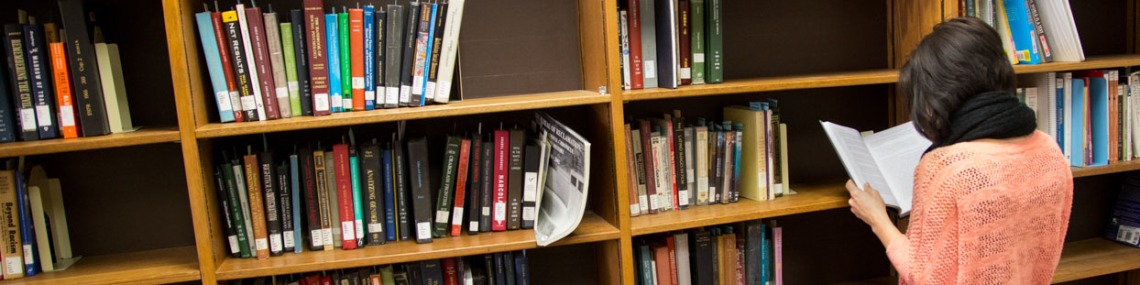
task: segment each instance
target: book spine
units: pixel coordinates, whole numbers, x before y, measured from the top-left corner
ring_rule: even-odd
[[[450,235],[456,237],[460,235],[463,223],[465,200],[467,192],[467,176],[471,154],[471,140],[467,139],[462,139],[460,143],[456,175],[455,191],[455,196],[452,211]]]
[[[430,44],[431,40],[431,32],[434,26],[437,5],[429,3],[421,3],[420,12],[420,16],[417,28],[414,60],[415,62],[413,68],[410,104],[413,106],[423,106],[426,101],[423,90],[426,85],[426,77],[425,72],[430,60],[431,48]]]
[[[404,35],[403,40],[404,44],[402,48],[403,54],[403,59],[401,71],[401,84],[399,92],[399,106],[410,106],[412,101],[412,90],[414,75],[414,69],[417,62],[416,58],[419,26],[421,15],[421,7],[419,2],[412,2],[408,4],[406,20],[403,31]]]
[[[293,192],[291,180],[291,173],[288,161],[282,161],[282,163],[276,166],[276,174],[278,197],[278,208],[281,217],[282,231],[282,239],[283,243],[282,247],[284,252],[291,252],[296,249],[296,245],[294,221]]]
[[[657,6],[655,18],[656,20],[656,31],[658,66],[658,83],[659,87],[668,88],[677,88],[680,84],[680,65],[679,54],[678,31],[679,27],[677,9],[677,5],[675,1],[660,1]]]
[[[773,264],[772,264],[774,276],[774,280],[773,284],[778,285],[783,285],[783,249],[782,242],[783,240],[781,227],[772,227],[773,245]]]
[[[679,24],[678,38],[679,52],[679,72],[680,82],[683,86],[692,84],[691,57],[692,57],[691,48],[691,21],[690,0],[681,0],[677,2],[677,12]]]
[[[308,62],[312,101],[312,114],[316,116],[330,115],[330,100],[329,96],[330,88],[327,54],[327,41],[324,35],[326,31],[325,23],[322,19],[323,11],[323,0],[304,0],[303,5],[304,9],[305,37],[307,48]]]
[[[235,87],[238,92],[240,108],[246,121],[258,121],[260,118],[256,106],[253,83],[248,63],[247,56],[241,34],[242,34],[238,17],[238,13],[234,11],[227,11],[222,13],[222,17],[227,38],[227,42],[233,57],[232,64],[232,68],[235,80]]]
[[[117,44],[96,43],[95,47],[97,63],[102,82],[104,99],[109,121],[109,125],[112,133],[120,133],[133,130],[130,120],[129,106],[126,99],[125,88],[122,76],[121,62]]]
[[[736,123],[735,128],[733,148],[732,165],[733,172],[732,176],[733,194],[731,198],[731,202],[737,202],[740,196],[741,170],[741,163],[743,140],[743,125],[740,123]],[[765,179],[768,183],[761,185],[762,191],[766,192],[769,200],[774,199],[771,183],[774,171],[772,171],[774,162],[772,154],[776,152],[775,143],[773,136],[778,130],[772,128],[768,128],[766,143],[767,141],[765,161],[768,165],[766,173],[769,179]],[[770,115],[770,111],[766,112]]]
[[[689,195],[689,206],[696,205],[697,198],[696,167],[696,155],[695,151],[696,145],[696,127],[686,127],[683,132],[684,136],[684,148],[685,156],[684,158],[686,167],[685,172],[685,178]]]
[[[433,27],[431,32],[430,53],[428,63],[425,67],[426,79],[424,94],[425,100],[435,101],[435,97],[437,89],[438,69],[443,36],[445,28],[445,21],[448,4],[448,2],[436,4],[437,6],[433,16]]]
[[[452,81],[453,77],[459,42],[458,41],[460,35],[464,4],[466,0],[449,0],[447,7],[447,17],[444,25],[443,42],[440,48],[439,67],[437,71],[436,86],[434,101],[438,103],[447,103],[450,101]]]
[[[306,215],[306,229],[308,229],[309,247],[310,250],[319,251],[324,249],[324,242],[322,229],[320,196],[318,192],[316,180],[316,170],[314,166],[314,160],[311,149],[306,148],[300,149],[301,157],[300,163],[301,167],[300,171],[302,179],[305,203]]]
[[[704,84],[706,68],[705,65],[705,39],[707,32],[705,29],[705,0],[690,0],[690,38],[691,64],[691,80],[692,84]]]
[[[623,9],[618,11],[619,25],[619,39],[621,59],[620,67],[621,65],[622,90],[630,90],[632,86],[631,77],[629,51],[628,20],[628,12]]]
[[[462,270],[457,268],[456,260],[459,258],[445,258],[441,260],[443,271],[443,279],[441,285],[459,285],[458,281],[459,277],[457,271]]]
[[[264,207],[267,199],[263,196],[258,159],[256,155],[251,154],[244,156],[244,171],[248,194],[250,211],[255,241],[255,245],[254,250],[257,252],[256,257],[262,260],[267,259],[270,255],[270,250],[268,233],[267,228],[267,214]]]
[[[672,150],[672,159],[674,168],[675,194],[674,198],[676,207],[680,209],[687,209],[690,205],[691,201],[689,200],[691,188],[687,179],[688,175],[687,171],[688,167],[686,159],[687,154],[685,148],[686,143],[684,129],[683,120],[678,114],[673,117],[671,146]]]
[[[290,94],[287,83],[288,83],[286,75],[287,69],[284,62],[284,54],[282,48],[282,40],[276,13],[271,12],[263,14],[264,27],[269,61],[275,90],[274,91],[279,114],[281,118],[287,118],[292,117],[292,109],[290,99]]]
[[[507,230],[515,230],[521,228],[521,221],[523,182],[523,161],[525,142],[526,142],[525,131],[521,130],[511,130],[510,133],[508,181],[507,195],[508,203]]]
[[[337,14],[338,35],[339,39],[338,41],[340,50],[339,54],[340,60],[342,100],[342,105],[343,111],[350,111],[354,110],[353,102],[353,81],[354,77],[353,72],[353,58],[351,52],[351,43],[350,39],[351,29],[349,21],[349,16],[347,12],[343,10]]]
[[[350,181],[353,206],[354,218],[353,222],[357,246],[358,248],[365,246],[366,237],[364,221],[366,218],[366,210],[363,185],[364,178],[361,174],[361,167],[359,154],[355,146],[349,146],[349,159]]]
[[[3,279],[9,280],[23,277],[24,273],[23,249],[21,240],[22,239],[17,201],[21,199],[17,192],[18,185],[16,179],[19,174],[11,170],[2,170],[0,174],[0,214],[0,223],[3,233],[0,237],[0,241],[4,244],[4,248],[0,253],[3,259]]]
[[[286,90],[288,94],[289,110],[291,116],[302,116],[300,88],[298,80],[296,48],[294,46],[296,41],[294,39],[293,25],[288,22],[279,24],[285,73]]]
[[[388,168],[382,165],[383,155],[379,144],[374,143],[365,146],[361,148],[361,167],[364,172],[362,176],[365,191],[366,199],[367,234],[366,239],[368,245],[377,245],[384,244],[386,240],[384,231],[385,215],[384,193],[385,187],[385,182],[391,179],[385,179],[383,169]]]
[[[363,10],[358,8],[348,10],[350,52],[351,62],[351,82],[350,86],[352,97],[352,110],[366,110],[365,81],[365,62],[372,62],[365,59],[365,47],[364,40],[365,36],[364,27]],[[371,21],[368,26],[371,26]]]
[[[244,172],[244,164],[241,158],[231,160],[232,174],[235,178],[234,184],[237,194],[244,225],[245,242],[243,246],[248,253],[248,256],[243,251],[243,257],[257,257],[256,237],[254,233],[254,227],[252,211],[247,188],[246,176]],[[237,234],[241,235],[244,233],[240,232]]]
[[[1053,58],[1047,36],[1042,23],[1041,18],[1038,12],[1038,7],[1035,0],[1026,0],[1031,19],[1034,27],[1036,37],[1035,40],[1040,48],[1040,52],[1041,62],[1052,62]]]
[[[329,87],[330,93],[329,98],[331,113],[338,113],[343,112],[344,104],[344,96],[342,82],[342,76],[346,76],[342,71],[341,65],[346,63],[341,61],[339,35],[338,18],[336,13],[325,14],[326,41],[327,45],[326,47],[329,79]]]
[[[319,205],[320,229],[320,237],[322,240],[322,250],[331,250],[334,244],[332,230],[332,219],[331,198],[328,194],[330,190],[327,183],[329,175],[327,171],[328,166],[325,152],[320,150],[313,151],[313,158],[315,177],[315,189],[317,193]]]
[[[427,149],[427,142],[426,138],[419,138],[408,142],[409,171],[411,179],[410,187],[414,203],[413,208],[415,212],[414,216],[416,243],[430,243],[432,240],[432,219],[430,207],[431,201],[429,186],[429,176],[428,172],[430,168],[428,160]]]
[[[656,0],[638,0],[640,9],[639,17],[640,17],[641,42],[643,77],[643,82],[644,88],[658,88],[658,64],[657,41],[656,30],[657,26],[655,18],[656,13],[655,4]]]
[[[400,102],[401,88],[401,77],[402,59],[404,42],[404,26],[406,14],[402,5],[387,5],[387,12],[386,27],[384,45],[385,51],[384,76],[384,81],[385,91],[383,108],[394,108],[398,106]]]
[[[237,185],[238,181],[235,181],[234,168],[234,164],[226,163],[221,166],[221,174],[224,182],[225,196],[230,206],[229,211],[229,216],[233,225],[235,235],[232,241],[238,251],[237,257],[251,257],[249,242],[247,234],[248,232],[247,227],[249,227],[248,218],[245,213],[249,209],[243,206],[239,197]]]
[[[643,155],[644,177],[646,186],[646,190],[648,198],[648,213],[653,214],[661,207],[657,188],[658,182],[656,178],[655,166],[656,158],[655,153],[653,150],[652,135],[649,122],[646,120],[639,120],[639,128],[641,140],[641,144]]]
[[[457,136],[448,136],[446,146],[442,163],[440,187],[436,196],[437,204],[435,209],[434,224],[432,236],[437,238],[447,236],[450,228],[450,211],[453,204],[453,193],[462,139]]]
[[[385,239],[388,241],[394,241],[397,239],[396,230],[396,204],[393,152],[390,146],[382,149],[382,171],[381,175],[383,180],[383,190],[384,228],[388,230],[385,233]]]
[[[4,26],[5,33],[7,42],[4,47],[7,58],[7,64],[9,75],[9,81],[11,85],[11,92],[15,97],[12,102],[17,105],[12,108],[15,112],[20,132],[20,140],[25,141],[38,140],[38,130],[36,120],[35,107],[26,64],[27,60],[25,56],[23,31],[19,24],[10,24]]]
[[[19,222],[20,240],[22,247],[23,270],[25,278],[38,274],[39,270],[35,248],[35,234],[33,228],[33,222],[30,215],[30,211],[27,199],[27,186],[23,179],[23,174],[18,171],[15,174],[16,210],[18,211],[16,215]]]
[[[495,157],[493,177],[494,177],[494,191],[492,229],[494,231],[505,231],[507,228],[507,208],[508,182],[509,148],[510,132],[503,130],[496,130],[494,133]]]
[[[250,33],[251,27],[248,22],[246,9],[243,4],[239,3],[235,6],[236,20],[240,28],[240,39],[242,43],[244,59],[244,63],[249,79],[250,88],[252,92],[252,103],[257,114],[256,118],[260,121],[264,121],[268,119],[265,113],[261,83],[258,72],[258,67],[256,63],[256,58],[255,49],[251,40]]]
[[[492,232],[493,211],[496,183],[497,179],[494,175],[496,167],[496,161],[498,158],[498,150],[495,146],[494,134],[489,134],[482,144],[481,149],[482,152],[481,171],[479,175],[483,178],[480,188],[479,232]]]
[[[326,176],[325,174],[328,196],[328,201],[329,205],[328,209],[331,231],[331,239],[330,243],[333,247],[326,247],[326,251],[342,247],[341,207],[338,183],[337,169],[338,165],[335,158],[335,154],[333,150],[325,151],[324,157],[325,161]]]
[[[632,149],[633,159],[633,167],[630,171],[636,175],[636,188],[639,211],[642,214],[650,214],[650,204],[647,189],[647,179],[645,166],[646,160],[645,151],[643,150],[641,133],[640,129],[635,130],[631,129],[630,144]]]
[[[672,196],[671,186],[668,178],[669,166],[667,148],[667,140],[661,133],[655,132],[650,137],[651,143],[652,157],[655,161],[653,170],[656,189],[656,201],[655,205],[659,211],[668,211],[673,209],[673,204],[669,201]]]
[[[480,231],[480,216],[482,195],[480,190],[484,179],[481,172],[484,158],[483,153],[483,144],[481,134],[477,133],[470,138],[471,144],[471,158],[469,164],[469,171],[466,175],[470,176],[467,181],[468,189],[466,193],[468,200],[465,204],[467,210],[468,230],[469,234],[475,234]]]
[[[641,212],[640,202],[638,194],[638,179],[636,163],[636,156],[633,150],[633,144],[631,127],[628,123],[624,125],[626,152],[627,189],[631,216],[639,216]]]
[[[277,182],[276,170],[273,164],[273,154],[269,151],[264,151],[258,158],[260,172],[258,174],[262,184],[264,206],[265,206],[266,225],[269,239],[269,251],[271,256],[278,256],[282,254],[283,247],[282,234],[282,212],[279,207],[280,200],[279,185]]]
[[[1036,32],[1028,9],[1027,0],[1004,0],[1004,6],[1010,26],[1012,37],[1014,41],[1015,48],[1019,63],[1026,64],[1036,64],[1041,62],[1041,58],[1038,48]]]
[[[296,76],[300,100],[297,105],[299,106],[301,115],[306,116],[313,116],[313,111],[312,79],[310,76],[310,68],[309,39],[313,36],[308,33],[309,29],[306,23],[306,16],[302,9],[294,9],[290,11],[292,22],[291,21],[293,35]]]
[[[41,27],[34,25],[24,25],[24,33],[27,56],[27,66],[29,82],[32,92],[32,98],[35,106],[36,122],[39,139],[55,138],[59,136],[59,129],[54,110],[51,109],[56,106],[53,91],[50,85],[46,46],[44,42],[44,33]]]
[[[386,80],[386,60],[390,60],[387,54],[387,48],[388,16],[388,12],[382,9],[375,12],[374,19],[375,23],[374,32],[374,39],[375,43],[374,52],[374,73],[373,71],[374,82],[375,100],[374,109],[378,109],[382,108],[386,102],[387,95],[385,82]]]
[[[706,20],[705,27],[705,32],[707,36],[705,50],[709,57],[706,65],[705,82],[710,83],[718,83],[723,82],[723,45],[722,0],[705,0],[706,4],[705,16]]]
[[[97,68],[95,67],[94,48],[90,41],[89,32],[86,26],[86,13],[81,0],[58,0],[62,22],[65,29],[68,50],[69,68],[72,73],[73,94],[77,94],[81,136],[96,136],[110,133],[101,85]]]
[[[344,249],[353,249],[357,248],[356,237],[355,222],[354,195],[350,162],[349,148],[347,144],[338,144],[333,146],[337,191],[337,195],[338,199],[342,247]]]
[[[56,102],[58,106],[57,114],[60,127],[60,131],[63,138],[74,138],[78,137],[78,131],[76,123],[74,99],[71,90],[70,80],[64,43],[60,42],[54,42],[48,44],[50,52],[50,57],[52,72],[52,77],[55,88]],[[4,142],[14,140],[14,137],[9,138],[2,134],[4,130],[9,130],[11,129],[3,126],[11,126],[11,121],[6,121],[11,111],[0,111],[0,142]],[[0,85],[0,92],[7,92],[8,90],[6,86]],[[11,102],[1,95],[0,100],[7,102]],[[8,109],[4,103],[0,103],[0,108]]]
[[[733,178],[735,142],[735,133],[729,128],[724,128],[725,139],[722,161],[722,179],[721,194],[722,196],[721,203],[730,203],[735,192]]]
[[[375,32],[378,27],[382,29],[383,26],[375,20],[375,12],[373,5],[365,5],[362,14],[362,34],[363,78],[364,84],[362,92],[363,96],[362,105],[362,110],[375,110],[376,102],[375,83],[377,82],[375,74],[377,59],[376,60],[377,52],[376,45],[377,36],[383,34]],[[380,55],[382,55],[382,49],[379,49]]]
[[[225,166],[220,164],[215,170],[214,176],[216,184],[216,193],[222,213],[224,225],[223,228],[229,250],[229,256],[234,257],[240,257],[240,244],[238,243],[234,217],[231,211],[236,205],[230,204],[227,194],[226,181],[222,173]],[[52,268],[44,267],[44,271],[51,271]],[[49,258],[47,266],[54,261]],[[36,225],[41,230],[45,230]]]
[[[281,118],[276,92],[276,84],[274,78],[273,70],[264,21],[260,8],[255,7],[245,8],[245,16],[250,45],[246,49],[251,51],[252,67],[254,67],[256,76],[255,81],[258,85],[259,97],[254,98],[261,100],[257,101],[259,113],[263,111],[265,120],[275,120]]]
[[[393,173],[395,181],[395,196],[397,220],[397,234],[400,240],[407,240],[411,238],[411,226],[409,222],[410,217],[409,212],[411,197],[409,193],[408,164],[406,149],[404,143],[397,140],[394,144],[394,168]]]
[[[199,35],[202,42],[202,48],[205,55],[206,63],[215,96],[215,101],[221,122],[231,122],[235,120],[231,102],[229,89],[226,80],[226,75],[222,67],[222,60],[220,56],[220,50],[224,50],[224,46],[219,46],[219,34],[214,31],[215,26],[210,14],[218,14],[209,12],[201,12],[195,14]],[[220,14],[218,18],[220,23]]]
[[[234,70],[233,55],[231,55],[230,41],[228,37],[227,28],[223,21],[223,12],[212,12],[211,17],[218,54],[221,62],[221,68],[228,98],[227,100],[230,104],[228,108],[231,110],[233,118],[235,122],[242,122],[246,121],[241,100],[241,95],[238,89],[238,80]]]
[[[642,32],[642,27],[640,0],[627,0],[627,30],[629,45],[629,53],[630,63],[627,68],[630,70],[630,84],[631,89],[644,89],[643,55]]]
[[[526,229],[534,228],[534,224],[537,213],[536,205],[537,201],[539,168],[539,162],[540,150],[538,145],[526,145],[523,157],[522,197],[521,228]]]

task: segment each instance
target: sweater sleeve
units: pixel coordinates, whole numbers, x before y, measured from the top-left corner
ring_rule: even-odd
[[[899,275],[900,284],[953,284],[957,268],[957,219],[956,194],[961,186],[951,183],[955,174],[951,165],[961,155],[952,155],[942,151],[935,151],[925,155],[916,170],[915,175],[913,206],[908,227],[904,236],[895,239],[887,245],[886,252]]]

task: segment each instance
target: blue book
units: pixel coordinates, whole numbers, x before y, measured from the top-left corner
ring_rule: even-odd
[[[739,200],[741,171],[741,167],[743,136],[743,131],[744,127],[742,123],[737,122],[734,126],[735,130],[734,140],[735,139],[734,145],[733,172],[732,178],[734,192],[733,193],[732,202],[735,202]],[[771,141],[771,136],[766,140]]]
[[[384,209],[385,228],[392,229],[385,232],[385,239],[389,241],[395,241],[397,238],[396,228],[395,203],[395,195],[394,190],[392,150],[389,147],[382,150],[381,158],[382,160],[382,174]]]
[[[1084,153],[1086,144],[1085,135],[1085,104],[1086,100],[1084,78],[1075,78],[1072,80],[1071,115],[1072,121],[1068,123],[1072,130],[1072,137],[1070,138],[1070,160],[1071,166],[1080,167],[1086,166]]]
[[[1056,139],[1060,149],[1064,150],[1066,144],[1065,131],[1064,108],[1064,80],[1060,78],[1056,78],[1056,97],[1057,105],[1056,103],[1057,112],[1056,121],[1057,119]]]
[[[36,239],[34,230],[33,221],[30,215],[30,211],[26,197],[26,185],[24,185],[23,176],[20,171],[14,171],[18,214],[23,250],[23,260],[25,271],[25,277],[30,277],[40,272],[40,268],[38,262],[39,259],[35,243]]]
[[[759,281],[764,282],[770,279],[770,265],[771,261],[769,252],[767,235],[768,229],[767,225],[760,223],[758,237],[749,237],[759,239],[760,255],[759,263],[760,272]],[[764,283],[756,283],[760,285]]]
[[[436,22],[438,15],[438,4],[431,4],[430,21],[428,23],[427,43],[425,48],[424,69],[423,74],[424,78],[421,85],[412,88],[420,88],[420,94],[425,95],[427,94],[427,84],[428,82],[427,78],[431,64],[432,45],[431,43],[432,37],[435,33]],[[419,106],[426,106],[427,100],[428,100],[427,96],[420,96],[420,101]]]
[[[209,74],[214,93],[220,119],[222,123],[235,121],[232,105],[230,101],[229,92],[216,39],[211,17],[210,12],[201,12],[195,14],[197,24]]]
[[[364,89],[365,103],[364,110],[371,110],[375,109],[375,78],[374,74],[375,70],[375,55],[374,51],[375,47],[375,31],[374,8],[371,4],[363,7],[363,36],[364,68]]]
[[[325,14],[326,40],[327,44],[326,48],[327,56],[329,80],[330,92],[330,109],[332,113],[344,112],[343,105],[343,92],[341,82],[339,42],[337,15],[334,10],[334,13]]]
[[[299,172],[299,158],[297,154],[291,154],[289,158],[290,175],[292,207],[293,223],[293,229],[294,240],[297,245],[293,248],[295,253],[302,253],[302,246],[300,245],[304,239],[302,233],[302,224],[301,222],[303,218],[301,211],[301,191],[300,186],[301,184]]]
[[[37,130],[40,139],[46,139],[60,137],[58,125],[56,121],[55,111],[57,107],[55,103],[55,97],[52,87],[53,85],[49,77],[49,64],[43,39],[43,29],[36,25],[24,25],[24,39],[27,62],[26,62],[28,74],[37,121]]]
[[[1027,0],[1005,0],[1004,6],[1007,16],[1011,34],[1014,41],[1014,47],[1016,55],[1020,64],[1037,64],[1041,62],[1041,58],[1037,41],[1035,27],[1029,15]]]
[[[365,236],[363,223],[364,217],[364,207],[362,201],[362,189],[361,180],[363,179],[360,174],[360,161],[358,153],[357,153],[354,145],[350,149],[350,158],[349,162],[352,182],[351,182],[354,217],[355,217],[354,221],[357,246],[360,247],[365,244]]]
[[[1109,107],[1107,81],[1104,77],[1089,77],[1088,95],[1089,113],[1091,132],[1091,141],[1092,159],[1088,166],[1102,166],[1108,164],[1109,150],[1109,115],[1110,117]]]

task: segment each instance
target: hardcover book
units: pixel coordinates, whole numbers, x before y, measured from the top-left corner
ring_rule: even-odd
[[[431,203],[429,175],[430,166],[428,161],[427,146],[427,139],[422,137],[408,142],[408,156],[410,183],[410,190],[413,200],[415,236],[417,243],[430,243],[432,240],[432,228]]]

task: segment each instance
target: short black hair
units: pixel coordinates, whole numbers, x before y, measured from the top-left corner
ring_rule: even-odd
[[[899,73],[898,92],[910,101],[910,114],[919,132],[936,144],[945,139],[949,133],[952,116],[962,103],[979,94],[992,91],[1008,91],[1010,95],[1016,86],[1016,79],[1008,57],[1003,49],[1002,40],[996,31],[979,19],[971,17],[960,17],[946,21],[935,26],[932,32],[921,41],[911,54]]]

